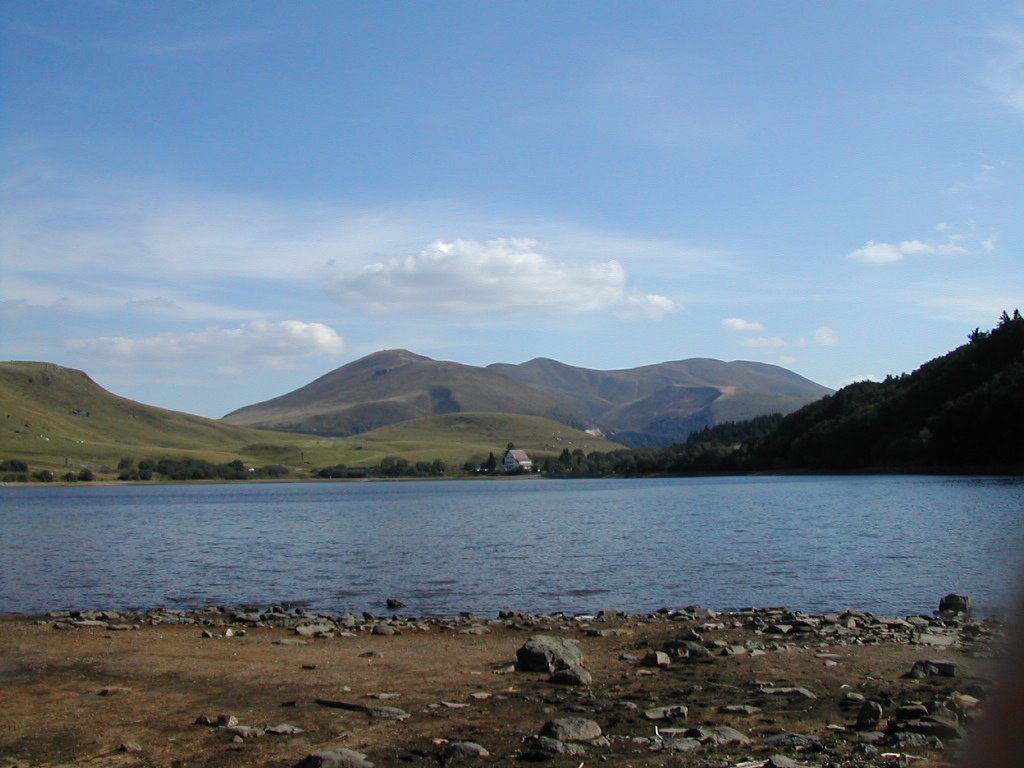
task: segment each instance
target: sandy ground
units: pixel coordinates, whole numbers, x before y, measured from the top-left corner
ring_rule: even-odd
[[[454,624],[395,622],[402,634],[376,636],[364,627],[348,636],[300,639],[290,626],[245,626],[244,636],[223,636],[231,621],[202,626],[136,623],[137,628],[115,632],[100,626],[59,630],[51,619],[0,618],[0,766],[292,766],[312,752],[343,747],[361,752],[376,765],[443,764],[446,742],[475,741],[491,754],[482,758],[451,758],[456,762],[525,766],[523,741],[554,717],[575,716],[596,720],[607,740],[586,746],[584,755],[554,755],[548,765],[695,766],[760,765],[772,755],[785,755],[805,766],[951,765],[962,741],[943,739],[945,749],[864,746],[862,732],[854,729],[859,707],[843,700],[851,692],[879,702],[885,713],[879,731],[900,704],[915,702],[944,707],[956,693],[971,693],[980,703],[958,698],[957,719],[969,730],[990,685],[995,630],[948,631],[957,641],[941,648],[881,633],[837,637],[816,632],[778,636],[753,628],[749,616],[733,615],[687,619],[665,615],[598,620],[549,617],[526,621],[468,620]],[[577,639],[594,682],[588,686],[557,686],[543,673],[509,671],[518,649],[535,633]],[[746,744],[704,744],[690,752],[668,752],[663,741],[678,730],[703,725],[729,725],[752,739]],[[714,654],[706,659],[675,659],[665,668],[645,666],[641,657],[691,629]],[[194,724],[198,717],[224,715],[257,729],[286,723],[302,729],[301,734],[242,737],[223,729]],[[317,699],[399,707],[410,715],[402,721],[319,705]],[[903,677],[922,658],[956,662],[955,676]],[[651,707],[686,704],[686,720],[655,722],[644,715]],[[785,732],[818,738],[818,746],[779,745],[768,740]],[[751,714],[722,713],[723,705],[752,705],[762,710]],[[813,695],[765,693],[779,687],[802,688]],[[719,655],[726,645],[745,648],[735,655]],[[487,634],[462,634],[470,626],[485,626]]]

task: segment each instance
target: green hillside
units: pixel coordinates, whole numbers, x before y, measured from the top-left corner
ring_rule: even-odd
[[[359,446],[364,458],[373,457],[373,464],[388,455],[400,455],[411,460],[428,460],[436,457],[461,464],[469,458],[485,459],[490,451],[500,455],[509,441],[530,453],[531,457],[556,456],[565,448],[587,452],[616,450],[622,446],[543,417],[487,413],[460,413],[413,420],[391,425],[357,437],[346,438],[342,441],[353,446]]]
[[[751,454],[755,466],[778,469],[954,468],[1013,467],[1024,463],[1024,321],[1016,310],[1012,317],[1005,312],[998,326],[988,333],[977,329],[969,335],[969,342],[907,374],[889,377],[883,382],[861,382],[849,386],[787,417]]]
[[[345,439],[254,429],[150,406],[109,393],[81,371],[41,362],[4,362],[0,364],[0,460],[16,459],[27,463],[32,471],[51,470],[58,476],[87,467],[105,478],[116,477],[116,467],[122,458],[192,458],[219,464],[241,459],[247,466],[285,465],[293,476],[306,477],[312,468],[345,464],[351,467],[372,467],[388,456],[399,456],[414,462],[439,459],[456,468],[473,456],[502,451],[509,441],[529,451],[558,452],[564,447],[603,451],[616,446],[548,419],[500,414],[455,414],[415,421]]]

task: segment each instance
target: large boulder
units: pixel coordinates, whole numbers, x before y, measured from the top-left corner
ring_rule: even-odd
[[[580,717],[565,717],[549,721],[541,728],[540,735],[564,742],[591,742],[603,736],[599,724],[592,720]]]
[[[546,635],[536,635],[529,638],[525,644],[516,653],[516,670],[524,672],[537,672],[552,673],[558,670],[580,667],[583,665],[583,653],[574,640]]]
[[[970,613],[972,609],[971,598],[965,595],[950,593],[940,599],[939,608],[940,613],[948,612],[955,613]]]

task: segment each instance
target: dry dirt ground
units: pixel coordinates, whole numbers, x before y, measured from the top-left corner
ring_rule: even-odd
[[[670,614],[606,619],[548,617],[447,622],[381,621],[401,634],[373,634],[365,623],[346,636],[299,638],[294,627],[307,619],[270,626],[236,623],[226,614],[206,626],[151,624],[136,617],[131,630],[113,631],[100,625],[55,629],[53,619],[0,618],[0,766],[293,766],[310,753],[343,747],[361,752],[377,766],[459,764],[526,765],[524,742],[552,718],[575,716],[596,720],[605,738],[578,755],[553,755],[548,766],[760,766],[777,754],[808,766],[951,765],[962,741],[943,738],[944,749],[862,744],[868,737],[854,727],[860,707],[847,694],[858,694],[883,705],[882,731],[899,705],[917,701],[954,718],[967,729],[984,704],[998,630],[973,621],[965,628],[835,633],[764,630],[793,616],[749,613],[690,617]],[[582,686],[556,685],[543,673],[510,671],[518,649],[536,633],[577,640],[593,682]],[[672,739],[700,725],[730,726],[750,738],[749,743],[703,744],[690,751],[671,751]],[[712,655],[705,658],[674,658],[666,667],[646,666],[642,657],[692,629]],[[261,728],[287,723],[303,730],[295,735],[241,735],[194,722],[202,716],[233,715],[240,725]],[[318,699],[401,708],[410,716],[399,721],[317,704]],[[903,677],[922,658],[955,662],[955,676]],[[478,742],[490,755],[475,758],[443,756],[446,743],[457,741]],[[689,708],[684,720],[652,721],[646,711],[680,703]],[[722,712],[726,705],[749,705],[761,710],[747,714]],[[782,733],[814,738],[780,743],[769,740]],[[244,635],[223,636],[230,626]],[[861,627],[876,620],[860,617]]]

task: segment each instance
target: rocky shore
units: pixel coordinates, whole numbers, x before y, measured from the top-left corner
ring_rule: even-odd
[[[231,609],[55,612],[43,617],[0,619],[0,682],[7,704],[0,740],[0,767],[45,765],[216,766],[526,765],[700,766],[706,768],[782,768],[786,766],[940,766],[953,764],[995,681],[991,661],[1001,650],[1002,626],[972,617],[967,599],[948,595],[935,615],[893,617],[852,610],[818,615],[771,607],[722,613],[699,606],[635,616],[613,611],[578,616],[502,613],[495,617],[412,617],[391,600],[386,614],[323,614],[283,605],[262,609]]]

